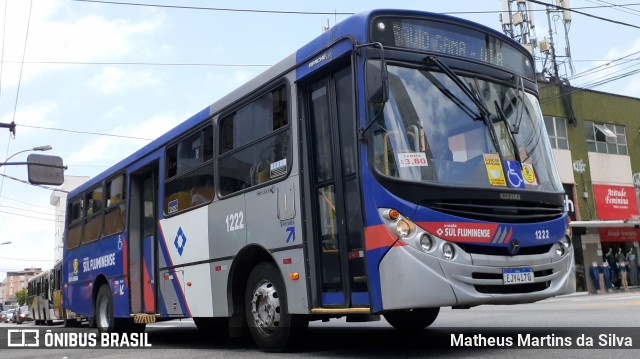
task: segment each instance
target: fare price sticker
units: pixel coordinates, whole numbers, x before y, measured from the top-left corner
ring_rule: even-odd
[[[415,167],[428,166],[428,161],[425,153],[398,153],[398,162],[400,167]]]

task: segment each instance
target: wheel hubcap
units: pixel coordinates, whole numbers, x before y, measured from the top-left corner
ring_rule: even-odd
[[[261,280],[256,286],[253,292],[251,303],[251,311],[255,327],[265,335],[271,335],[277,328],[280,324],[280,312],[281,312],[279,296],[274,285],[270,282],[266,280]]]

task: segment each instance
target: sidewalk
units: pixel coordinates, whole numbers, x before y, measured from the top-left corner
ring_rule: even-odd
[[[587,291],[575,292],[574,293],[557,296],[558,297],[575,297],[591,295],[604,295],[620,293],[633,293],[640,292],[640,286],[630,286],[628,292],[626,292],[622,289],[615,289],[614,288],[612,292],[602,293],[591,293]]]

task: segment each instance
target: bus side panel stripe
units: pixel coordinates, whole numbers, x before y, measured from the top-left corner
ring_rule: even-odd
[[[178,300],[183,312],[190,317],[191,313],[185,298],[185,295],[178,277],[174,275],[172,281],[174,289],[177,295]],[[161,247],[161,251],[167,265],[173,268],[173,262],[170,257],[166,241],[166,237],[164,234],[162,226],[158,220],[158,226],[161,239],[160,241]]]
[[[366,250],[369,251],[374,250],[380,248],[387,248],[393,246],[402,246],[407,244],[403,242],[394,237],[384,224],[380,224],[378,225],[370,226],[365,229],[365,234]]]
[[[154,311],[155,306],[152,289],[153,290],[152,286],[150,282],[149,267],[145,258],[143,262],[143,279],[144,291],[143,295],[144,301],[144,308],[145,312]]]

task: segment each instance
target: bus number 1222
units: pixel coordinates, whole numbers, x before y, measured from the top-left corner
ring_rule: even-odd
[[[244,216],[243,212],[238,212],[236,213],[228,214],[225,220],[227,232],[239,230],[244,228],[244,221],[243,223]]]

